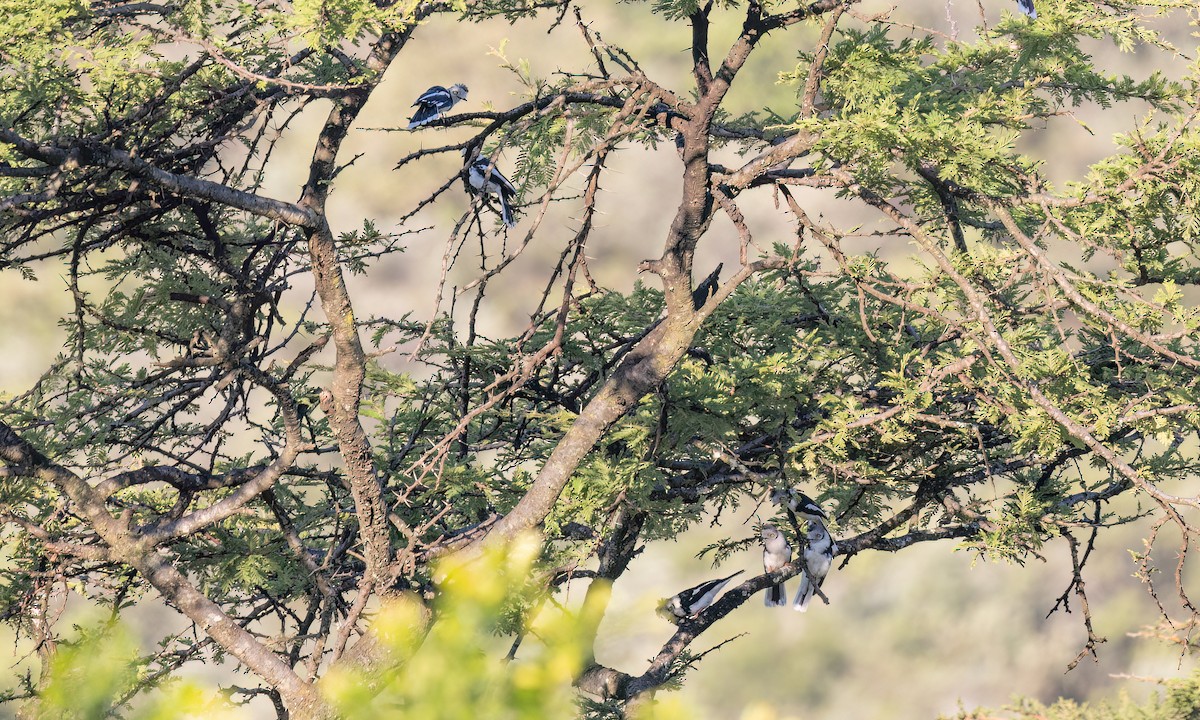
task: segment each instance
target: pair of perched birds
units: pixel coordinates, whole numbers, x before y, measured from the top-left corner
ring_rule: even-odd
[[[484,155],[469,156],[469,149],[464,149],[464,157],[467,163],[466,180],[470,188],[476,193],[494,196],[499,200],[502,220],[507,228],[516,226],[512,208],[512,201],[517,192],[512,183],[497,170],[493,162]],[[413,104],[417,109],[408,123],[408,130],[414,130],[442,117],[457,103],[467,99],[468,89],[464,84],[456,84],[449,87],[434,86],[425,91]]]
[[[797,515],[807,521],[807,544],[804,551],[805,568],[800,577],[800,585],[793,606],[796,611],[805,612],[814,593],[822,584],[831,567],[837,547],[825,524],[829,518],[817,502],[794,488],[772,491],[770,498],[773,503],[785,505],[794,522]],[[708,581],[687,589],[661,602],[657,612],[663,617],[676,624],[693,617],[713,603],[723,588],[735,577],[744,571],[740,570],[728,576]],[[792,549],[786,538],[778,528],[770,524],[762,526],[761,537],[764,549],[763,558],[764,570],[769,573],[779,570],[792,560]],[[782,581],[765,589],[765,604],[769,607],[786,605],[787,601],[785,585]]]
[[[801,612],[806,611],[813,595],[823,582],[830,569],[837,547],[825,524],[829,517],[814,500],[794,489],[774,490],[771,495],[772,502],[786,505],[792,521],[796,525],[796,515],[805,518],[807,526],[807,541],[804,551],[805,568],[800,577],[800,586],[792,608]],[[764,525],[760,531],[764,549],[764,568],[768,573],[778,570],[791,561],[792,549],[783,533],[772,525]],[[768,607],[785,605],[787,601],[784,582],[768,587],[765,597],[765,603]]]
[[[493,162],[485,156],[479,155],[472,159],[464,154],[469,165],[467,169],[467,182],[474,192],[497,197],[500,204],[502,220],[507,228],[515,227],[511,204],[517,192],[512,183],[497,170]],[[449,87],[433,86],[422,93],[413,104],[417,109],[407,126],[409,130],[414,130],[442,117],[459,102],[467,100],[468,88],[463,84],[455,84]],[[1038,17],[1032,0],[1017,0],[1018,8],[1033,20]]]

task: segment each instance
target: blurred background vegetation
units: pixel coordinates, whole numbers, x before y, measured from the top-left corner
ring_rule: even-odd
[[[1064,672],[1087,638],[1079,614],[1048,613],[1069,582],[1071,565],[1064,546],[1049,546],[1043,559],[1021,566],[988,563],[945,542],[914,547],[895,555],[867,553],[834,570],[825,586],[831,605],[818,604],[804,615],[749,602],[711,632],[712,639],[737,638],[703,660],[680,694],[688,709],[679,715],[704,720],[763,717],[927,719],[985,705],[999,708],[1021,695],[1046,704],[1060,697],[1092,702],[1125,694],[1139,704],[1161,687],[1148,679],[1187,677],[1194,666],[1177,645],[1132,636],[1157,615],[1154,603],[1136,578],[1130,552],[1142,549],[1140,533],[1134,527],[1102,534],[1085,576],[1099,635],[1107,638],[1096,662],[1086,659],[1070,672]],[[414,97],[431,84],[468,83],[470,109],[509,107],[523,89],[516,72],[549,77],[563,67],[584,65],[577,29],[567,22],[551,30],[549,17],[508,26],[501,23],[470,25],[440,19],[423,27],[346,144],[345,157],[363,154],[341,177],[332,204],[335,233],[361,227],[364,217],[386,232],[397,215],[459,170],[453,158],[445,157],[394,173],[391,167],[408,151],[470,136],[470,129],[413,133],[395,132]],[[750,517],[726,517],[722,526],[692,530],[673,543],[652,544],[618,586],[602,627],[597,660],[611,666],[633,665],[653,654],[673,630],[652,613],[656,600],[718,573],[695,552],[721,537],[750,535]],[[591,268],[600,284],[628,291],[629,276],[621,272],[649,254],[671,220],[661,212],[679,196],[674,163],[648,162],[648,154],[676,152],[664,145],[655,151],[621,150],[612,161],[603,207],[618,208],[599,218],[603,241],[591,244]],[[23,391],[60,348],[65,331],[56,324],[73,302],[61,278],[45,268],[36,282],[5,276],[0,295],[0,393]],[[432,314],[443,236],[432,230],[411,237],[405,255],[390,257],[348,283],[363,315],[411,307],[423,320]],[[1021,150],[1044,160],[1046,173],[1060,183],[1081,177],[1088,163],[1113,152],[1112,134],[1132,128],[1147,110],[1134,104],[1079,109],[1075,121],[1027,133]],[[581,5],[604,41],[627,48],[657,77],[687,86],[690,57],[686,26],[647,22],[647,4],[592,2]],[[65,675],[59,680],[64,704],[118,689],[122,652],[182,621],[165,608],[146,608],[134,626],[83,644],[74,657],[88,657],[113,674]],[[792,69],[799,48],[811,47],[815,26],[765,40],[730,97],[729,110],[794,106],[794,87],[777,83],[778,74]],[[533,302],[525,281],[559,252],[549,244],[531,249],[492,284],[490,314],[480,319],[486,335],[502,336],[524,328]],[[198,717],[268,717],[270,709],[219,710],[201,688],[226,671],[209,667],[194,686],[180,686],[140,717],[166,717],[164,708],[189,706]],[[910,2],[904,11],[913,22],[966,37],[980,15],[974,0]],[[765,197],[744,199],[742,208],[759,228],[777,226],[781,239],[792,234],[786,217]],[[266,191],[280,198],[296,197],[308,158],[295,153],[291,172],[278,163]],[[1144,73],[1147,58],[1096,43],[1098,65],[1114,72]],[[415,225],[452,222],[467,206],[468,196],[457,193],[429,207]],[[0,684],[31,667],[30,650],[0,626],[0,646],[12,651]],[[292,122],[294,147],[307,149],[327,108],[317,102]],[[698,273],[736,257],[736,243],[705,242],[697,254]],[[905,255],[905,247],[878,247],[866,225],[859,250],[893,258]],[[1195,54],[1194,27],[1163,28],[1177,47]],[[731,13],[713,27],[714,47],[730,38],[739,20]],[[1008,0],[989,0],[985,9],[991,23],[1016,9]],[[720,572],[757,568],[756,554],[735,556]],[[485,608],[467,631],[484,629],[497,598],[474,598]],[[826,197],[819,213],[845,221],[847,208]],[[1094,711],[1073,716],[1071,706],[1060,706],[1061,717],[1123,717]],[[471,263],[459,263],[451,284],[471,279]],[[531,661],[537,673],[570,658],[542,658]],[[383,359],[392,369],[412,371],[398,353]],[[453,654],[430,662],[433,670],[451,667]],[[551,693],[535,713],[548,712],[560,700]],[[484,663],[499,667],[506,643]],[[567,596],[577,607],[585,585]],[[500,158],[499,167],[507,172],[516,158]],[[566,214],[545,224],[568,226]],[[1200,300],[1192,287],[1187,302]]]

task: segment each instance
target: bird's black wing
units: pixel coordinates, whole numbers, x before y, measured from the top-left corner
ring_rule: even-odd
[[[698,309],[715,293],[719,280],[720,273],[724,263],[719,263],[716,267],[697,287],[693,292],[692,296],[694,309]]]
[[[413,104],[413,106],[433,105],[435,108],[442,107],[450,107],[453,103],[453,99],[449,90],[441,86],[433,86],[424,92]]]
[[[695,600],[701,598],[708,593],[712,593],[717,590],[732,579],[744,571],[739,570],[734,573],[725,577],[707,581],[681,592],[680,596],[683,601],[685,606],[689,606],[693,604]]]

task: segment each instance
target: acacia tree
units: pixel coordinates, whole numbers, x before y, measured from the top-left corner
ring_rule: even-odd
[[[955,539],[996,557],[1022,558],[1056,539],[1069,545],[1075,569],[1062,602],[1084,597],[1083,571],[1097,533],[1120,522],[1143,523],[1148,544],[1138,566],[1166,621],[1190,626],[1198,614],[1181,581],[1197,500],[1183,489],[1196,464],[1198,317],[1184,290],[1197,281],[1197,71],[1151,28],[1163,17],[1184,18],[1191,0],[1040,0],[1035,21],[994,4],[977,9],[981,28],[968,41],[912,25],[903,12],[848,0],[655,1],[656,23],[691,28],[691,82],[676,88],[649,76],[632,54],[605,42],[583,6],[557,1],[171,3],[22,0],[0,20],[6,38],[0,141],[3,270],[11,283],[61,271],[73,300],[64,350],[29,391],[5,399],[0,414],[0,506],[7,560],[0,608],[49,663],[63,630],[56,621],[68,587],[119,614],[136,598],[157,599],[191,621],[196,637],[166,636],[131,694],[154,686],[189,662],[237,662],[285,717],[333,716],[319,679],[348,668],[371,694],[408,668],[368,630],[374,606],[401,598],[416,604],[414,645],[440,622],[438,558],[468,562],[532,529],[544,543],[531,601],[516,606],[502,632],[520,629],[569,578],[589,582],[585,606],[595,618],[642,547],[796,482],[830,510],[841,556]],[[469,138],[399,159],[408,168],[440,154],[515,158],[521,220],[503,253],[432,317],[359,317],[346,278],[403,249],[410,236],[444,241],[449,265],[469,238],[505,234],[488,196],[477,197],[455,225],[417,231],[416,214],[431,203],[460,202],[461,174],[430,178],[427,196],[390,228],[335,234],[326,211],[358,116],[426,22],[501,22],[544,15],[546,25],[576,33],[591,60],[550,80],[529,79],[528,100],[494,112],[451,111],[428,128],[472,128]],[[654,279],[626,295],[597,286],[587,268],[610,155],[621,147],[671,145],[650,157],[673,167],[683,182],[660,251],[629,271]],[[607,668],[592,662],[575,677],[599,714],[624,712],[683,675],[695,640],[770,583],[802,571],[802,560],[746,580],[678,629],[644,668]],[[1018,141],[1068,121],[1077,106],[1123,102],[1150,114],[1082,178],[1056,188]],[[489,286],[537,236],[558,249],[525,332],[491,339],[475,325]],[[733,117],[723,106],[764,36],[817,30],[779,81],[794,89],[795,105]],[[299,198],[270,197],[262,186],[292,116],[319,100],[327,108]],[[1161,55],[1181,79],[1105,75],[1083,48],[1094,41]],[[739,205],[767,193],[790,215],[791,237],[766,236]],[[1179,544],[1168,593],[1154,583],[1151,549],[1160,537]],[[911,247],[901,261],[848,249],[870,221],[878,247]],[[700,244],[728,244],[725,274],[692,267]],[[845,227],[811,211],[831,197],[857,213]],[[718,559],[758,545],[755,537],[736,537],[711,549]],[[740,25],[729,46],[711,47],[711,22]],[[546,220],[553,202],[569,204],[576,228]],[[394,347],[419,364],[401,373],[380,353]]]

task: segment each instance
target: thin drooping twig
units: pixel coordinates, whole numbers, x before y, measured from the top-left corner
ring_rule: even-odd
[[[1073,670],[1086,655],[1090,654],[1094,659],[1098,659],[1097,646],[1108,640],[1095,634],[1090,609],[1082,575],[1085,566],[1095,546],[1095,542],[1099,528],[1100,506],[1098,500],[1094,505],[1093,526],[1084,552],[1080,554],[1077,539],[1069,531],[1064,531],[1063,535],[1069,546],[1072,563],[1072,578],[1067,588],[1047,614],[1047,618],[1060,607],[1070,613],[1069,599],[1073,590],[1079,601],[1087,636],[1087,640],[1084,647],[1079,653],[1067,666],[1067,672]]]

